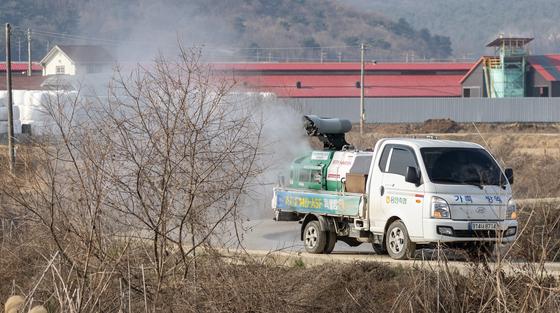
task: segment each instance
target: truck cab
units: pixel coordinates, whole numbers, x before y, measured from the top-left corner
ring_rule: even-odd
[[[383,245],[392,257],[401,258],[410,257],[416,245],[425,245],[439,242],[450,243],[467,243],[494,242],[498,239],[504,242],[513,240],[517,232],[516,209],[511,190],[513,175],[511,170],[502,171],[495,159],[481,146],[475,143],[454,141],[404,138],[380,140],[375,146],[376,156],[371,165],[367,189],[369,198],[366,223],[375,240]]]

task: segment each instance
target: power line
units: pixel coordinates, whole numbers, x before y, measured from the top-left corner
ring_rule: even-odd
[[[337,49],[359,49],[360,45],[355,46],[353,45],[342,45],[338,46],[329,46],[307,47],[303,46],[283,47],[245,47],[235,48],[238,50],[308,50]],[[219,47],[215,47],[213,48],[220,49],[220,47]]]
[[[124,40],[104,38],[98,37],[88,36],[73,34],[48,31],[33,28],[33,32],[36,36],[43,37],[56,38],[76,40],[90,41],[107,43],[108,44],[121,44],[125,43],[127,44],[131,44],[153,45],[153,42],[145,41],[138,41]],[[18,26],[13,27],[16,28],[23,32],[28,30],[26,28]]]
[[[360,45],[343,45],[321,46],[314,47],[296,46],[270,47],[237,47],[215,46],[200,43],[198,44],[192,44],[191,47],[203,48],[206,56],[213,57],[221,56],[229,54],[239,54],[239,52],[252,52],[257,54],[257,58],[264,60],[275,61],[315,61],[319,58],[313,57],[303,57],[284,55],[283,56],[271,55],[275,52],[282,52],[313,53],[328,50],[339,52],[342,50],[353,51],[348,55],[353,55],[353,57],[345,57],[343,62],[352,62],[359,61],[357,57],[359,53]],[[154,46],[154,42],[150,41],[143,41],[120,39],[114,39],[66,33],[37,29],[33,29],[34,37],[43,39],[50,38],[56,38],[66,40],[70,40],[92,42],[114,46],[125,45]],[[416,62],[423,60],[444,61],[442,62],[459,60],[458,58],[432,59],[420,58],[416,58]],[[28,27],[13,26],[13,29],[25,34]],[[249,58],[253,58],[256,56],[248,54],[236,58],[241,59],[242,57]],[[159,44],[158,47],[162,48],[175,47],[171,45],[165,45]],[[384,50],[380,50],[381,54],[393,54]],[[399,60],[402,58],[389,58],[386,60]],[[379,60],[383,58],[377,57]],[[263,55],[258,54],[263,53]]]
[[[39,35],[46,37],[52,37],[65,39],[69,39],[91,41],[120,44],[127,43],[138,44],[153,45],[153,41],[142,41],[122,40],[105,38],[58,32],[42,30],[33,28],[33,33]],[[203,46],[210,49],[217,50],[263,50],[267,51],[282,50],[310,50],[333,49],[359,49],[361,45],[344,45],[326,46],[308,47],[304,46],[272,47],[231,47],[209,46],[206,44],[199,44],[199,46]],[[17,29],[24,33],[27,31],[27,27],[13,26],[13,29]]]

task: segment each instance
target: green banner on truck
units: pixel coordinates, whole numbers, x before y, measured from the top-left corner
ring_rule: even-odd
[[[302,213],[317,213],[333,215],[355,216],[359,216],[363,196],[354,194],[343,194],[296,191],[291,189],[275,188],[274,193],[275,208],[284,211],[290,211]]]

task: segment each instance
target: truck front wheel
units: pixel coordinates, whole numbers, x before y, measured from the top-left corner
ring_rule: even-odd
[[[323,253],[325,250],[327,242],[327,233],[320,230],[320,225],[318,221],[314,220],[306,224],[304,231],[304,235],[303,237],[305,250],[310,253],[317,254]]]
[[[385,236],[385,242],[387,251],[390,257],[394,259],[401,260],[405,260],[414,257],[416,247],[415,243],[411,242],[406,228],[404,224],[399,220],[395,220],[389,227]]]

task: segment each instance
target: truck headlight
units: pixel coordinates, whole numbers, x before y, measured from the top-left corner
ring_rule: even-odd
[[[506,212],[506,219],[509,220],[516,220],[517,218],[517,212],[515,200],[511,199],[508,202]]]
[[[434,218],[442,219],[446,218],[450,218],[450,211],[448,203],[443,199],[438,197],[433,196],[431,199],[431,217]]]

